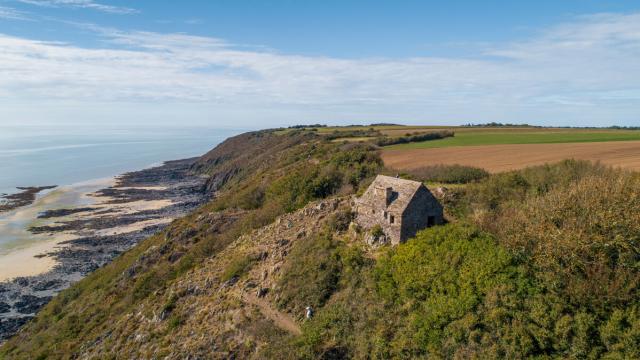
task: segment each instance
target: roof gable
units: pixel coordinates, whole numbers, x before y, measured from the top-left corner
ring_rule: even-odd
[[[382,175],[378,175],[362,197],[386,203],[386,189],[391,188],[393,191],[390,204],[387,206],[387,210],[399,213],[403,213],[420,188],[424,185],[420,182],[408,180]]]

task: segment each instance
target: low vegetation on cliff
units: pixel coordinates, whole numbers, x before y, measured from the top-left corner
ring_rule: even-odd
[[[439,195],[450,223],[420,232],[415,238],[396,247],[370,248],[363,242],[364,234],[351,225],[350,197],[364,189],[375,174],[385,170],[373,145],[333,142],[312,131],[294,129],[286,132],[264,131],[244,134],[226,141],[201,159],[192,170],[209,175],[208,189],[216,194],[209,203],[129,251],[56,297],[32,322],[0,349],[4,358],[169,358],[187,354],[203,358],[430,358],[640,358],[640,312],[636,305],[640,299],[640,177],[636,174],[575,160],[494,175],[462,168],[460,184]],[[315,315],[305,320],[304,308],[311,306]],[[449,172],[436,169],[424,173],[429,176]]]

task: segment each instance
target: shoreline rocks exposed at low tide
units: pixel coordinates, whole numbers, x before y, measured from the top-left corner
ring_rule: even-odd
[[[34,202],[36,198],[37,194],[43,191],[53,189],[58,186],[54,185],[52,186],[30,187],[20,187],[16,188],[21,191],[14,194],[4,194],[0,195],[0,213],[16,209],[20,207],[26,206]]]
[[[161,166],[125,174],[118,178],[115,186],[98,191],[94,196],[107,198],[106,207],[88,207],[51,210],[39,215],[39,218],[62,218],[52,225],[30,228],[33,233],[51,233],[70,232],[78,235],[75,239],[61,242],[59,247],[49,253],[37,255],[54,258],[57,262],[52,270],[40,275],[17,278],[0,283],[0,340],[6,339],[17,332],[41,308],[55,295],[95,270],[103,266],[120,254],[134,246],[140,241],[163,229],[170,220],[185,215],[208,199],[208,195],[205,189],[206,178],[194,173],[190,170],[196,158],[166,162]],[[167,205],[160,208],[136,210],[122,213],[116,209],[131,202],[164,201]],[[62,219],[72,214],[73,219]]]

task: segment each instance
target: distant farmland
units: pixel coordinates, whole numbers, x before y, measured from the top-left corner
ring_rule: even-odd
[[[455,133],[455,137],[438,140],[396,145],[389,147],[389,149],[418,149],[460,146],[492,145],[507,144],[541,144],[564,143],[597,142],[624,141],[631,141],[640,140],[640,131],[632,130],[593,130],[571,129],[489,129],[483,128],[477,129],[461,128],[452,129]]]
[[[492,172],[498,172],[522,168],[528,166],[555,162],[569,158],[596,161],[612,166],[640,170],[640,131],[606,130],[516,128],[508,129],[478,128],[453,128],[456,137],[430,141],[389,146],[383,149],[382,156],[385,163],[388,167],[400,170],[439,164],[459,164],[480,167]]]

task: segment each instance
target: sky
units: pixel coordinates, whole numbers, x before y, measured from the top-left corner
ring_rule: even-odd
[[[125,1],[105,0],[0,0],[0,125],[74,125],[199,126],[260,128],[312,123],[355,124],[381,122],[452,125],[470,123],[501,122],[564,126],[640,126],[640,5],[639,1],[593,0],[484,1],[468,0],[432,1],[395,0],[381,1],[341,0],[306,1],[298,0]]]

